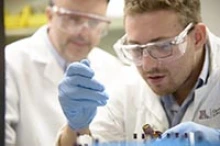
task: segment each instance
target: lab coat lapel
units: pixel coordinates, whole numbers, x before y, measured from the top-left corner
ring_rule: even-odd
[[[45,67],[44,74],[45,78],[46,78],[56,85],[58,85],[62,78],[64,74],[64,72],[60,66],[59,66],[57,62],[51,60],[51,61],[46,64]]]
[[[49,56],[47,57],[42,54],[39,54],[42,56],[37,57],[36,54],[33,58],[33,61],[35,61],[37,65],[38,67],[39,65],[39,69],[43,69],[43,73],[42,76],[43,76],[51,82],[56,85],[59,83],[60,79],[62,79],[64,72],[57,62],[56,63],[55,57],[54,59],[51,55],[47,55]]]
[[[47,32],[47,27],[45,26],[41,28],[32,36],[32,45],[35,49],[31,53],[32,60],[36,62],[36,63],[39,67],[39,69],[43,69],[44,70],[42,76],[43,76],[55,85],[57,86],[57,85],[62,78],[64,73],[63,69],[60,67],[50,50],[52,46],[49,44],[48,39]],[[41,41],[36,42],[36,40],[40,40],[42,39],[46,39]]]

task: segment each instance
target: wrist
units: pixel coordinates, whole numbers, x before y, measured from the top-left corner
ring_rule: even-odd
[[[61,134],[59,138],[58,146],[72,146],[77,143],[77,137],[81,135],[91,135],[89,128],[84,128],[76,130],[74,130],[68,125],[66,125],[63,129]]]
[[[82,135],[86,134],[90,135],[89,127],[84,125],[82,126],[81,124],[80,126],[78,125],[77,129],[76,126],[72,126],[71,123],[69,123],[67,124],[68,130],[68,131],[72,132],[73,130],[76,134],[77,135]]]

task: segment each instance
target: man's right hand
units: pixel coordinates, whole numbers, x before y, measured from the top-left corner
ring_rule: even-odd
[[[68,121],[68,125],[74,130],[77,130],[82,129],[88,127],[90,123],[96,114],[97,108],[97,106],[102,106],[106,104],[108,99],[108,95],[105,93],[105,89],[103,85],[93,78],[94,77],[94,73],[92,69],[90,67],[89,61],[87,60],[83,60],[83,61],[70,64],[66,71],[64,79],[63,79],[59,85],[59,101],[62,107],[64,114],[65,114]]]

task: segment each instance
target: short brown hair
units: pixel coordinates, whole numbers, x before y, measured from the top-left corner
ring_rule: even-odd
[[[200,0],[125,0],[125,4],[124,11],[125,16],[127,15],[131,15],[143,13],[156,11],[161,10],[168,10],[176,12],[179,16],[180,20],[180,22],[182,25],[186,25],[191,22],[195,23],[195,24],[202,21],[201,18],[201,13]]]

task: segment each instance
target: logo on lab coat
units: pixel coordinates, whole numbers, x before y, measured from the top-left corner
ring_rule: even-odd
[[[206,110],[200,110],[199,113],[199,117],[200,121],[202,119],[209,119],[209,117],[206,112]]]
[[[219,108],[215,108],[207,110],[207,109],[204,110],[200,110],[199,113],[199,119],[201,120],[206,119],[210,119],[215,117],[219,115],[220,115],[220,106]]]

